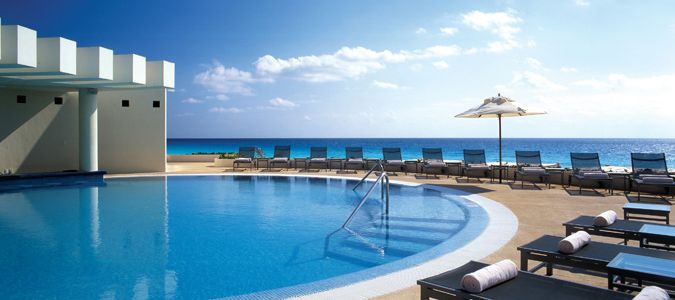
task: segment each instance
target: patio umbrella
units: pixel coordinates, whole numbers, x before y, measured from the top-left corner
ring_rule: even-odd
[[[455,116],[458,118],[498,118],[499,122],[499,176],[500,184],[502,181],[502,136],[501,121],[502,117],[513,117],[533,115],[546,114],[546,112],[538,111],[532,111],[525,108],[517,102],[506,97],[502,97],[499,93],[498,96],[485,99],[482,104]]]

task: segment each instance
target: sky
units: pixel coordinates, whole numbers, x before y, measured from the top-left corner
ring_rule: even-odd
[[[668,1],[563,0],[557,1],[186,1],[64,1],[0,0],[2,24],[19,24],[37,30],[40,37],[60,36],[75,40],[79,46],[105,46],[120,54],[136,53],[152,60],[164,59],[176,63],[176,89],[168,93],[167,116],[167,136],[171,138],[366,137],[493,137],[498,133],[495,119],[458,119],[453,116],[481,103],[483,99],[500,93],[533,109],[547,111],[547,115],[504,119],[504,137],[536,137],[675,138],[673,119],[675,108],[675,3]]]

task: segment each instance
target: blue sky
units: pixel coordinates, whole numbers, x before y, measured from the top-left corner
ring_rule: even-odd
[[[547,111],[548,115],[505,119],[504,128],[506,137],[675,137],[671,120],[675,111],[675,35],[675,4],[671,1],[618,1],[584,0],[543,1],[275,1],[59,1],[27,1],[3,3],[2,24],[20,24],[37,30],[40,36],[63,36],[77,41],[79,46],[105,46],[120,54],[137,53],[151,60],[164,59],[176,62],[176,89],[168,95],[167,117],[168,137],[491,137],[496,135],[496,121],[451,118],[499,92],[533,108]]]

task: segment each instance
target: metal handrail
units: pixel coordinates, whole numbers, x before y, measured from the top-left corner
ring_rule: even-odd
[[[353,190],[354,190],[364,182],[371,173],[375,171],[375,169],[379,167],[380,172],[384,172],[384,165],[383,167],[382,163],[379,162],[373,166],[365,175],[353,188]]]
[[[362,198],[360,202],[356,208],[352,212],[342,226],[342,228],[346,228],[352,220],[357,212],[364,204],[376,186],[378,182],[382,182],[381,199],[386,195],[386,210],[385,214],[388,214],[389,208],[389,179],[387,173],[383,171],[366,193]]]

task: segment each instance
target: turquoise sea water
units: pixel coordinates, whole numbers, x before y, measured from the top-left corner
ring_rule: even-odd
[[[364,157],[369,158],[382,158],[381,147],[401,147],[403,159],[416,159],[421,157],[421,147],[439,147],[443,149],[445,159],[462,159],[462,149],[486,149],[487,161],[498,161],[498,141],[494,138],[422,138],[418,139],[408,138],[364,138],[322,139],[292,138],[290,139],[167,139],[167,154],[189,154],[199,152],[236,152],[239,146],[254,146],[261,147],[267,156],[272,156],[274,145],[291,145],[293,157],[308,157],[310,146],[326,146],[329,150],[329,157],[344,157],[345,146],[360,146],[364,148]],[[533,139],[515,138],[503,139],[503,161],[515,161],[514,150],[541,150],[543,163],[558,163],[569,168],[570,164],[569,152],[599,152],[602,165],[624,166],[630,167],[630,152],[661,152],[666,153],[669,168],[675,168],[675,139],[549,139],[539,138]]]
[[[107,179],[105,185],[37,188],[0,193],[0,293],[3,299],[205,299],[253,293],[324,280],[320,288],[327,288],[407,267],[430,258],[424,251],[440,244],[443,249],[437,255],[448,252],[469,242],[483,231],[488,221],[485,210],[456,194],[415,187],[392,185],[389,218],[382,217],[383,207],[378,195],[368,200],[350,226],[352,234],[340,228],[370,184],[352,191],[354,180],[299,177],[241,176],[171,176],[165,177],[121,178]],[[268,292],[263,299],[281,297]]]

